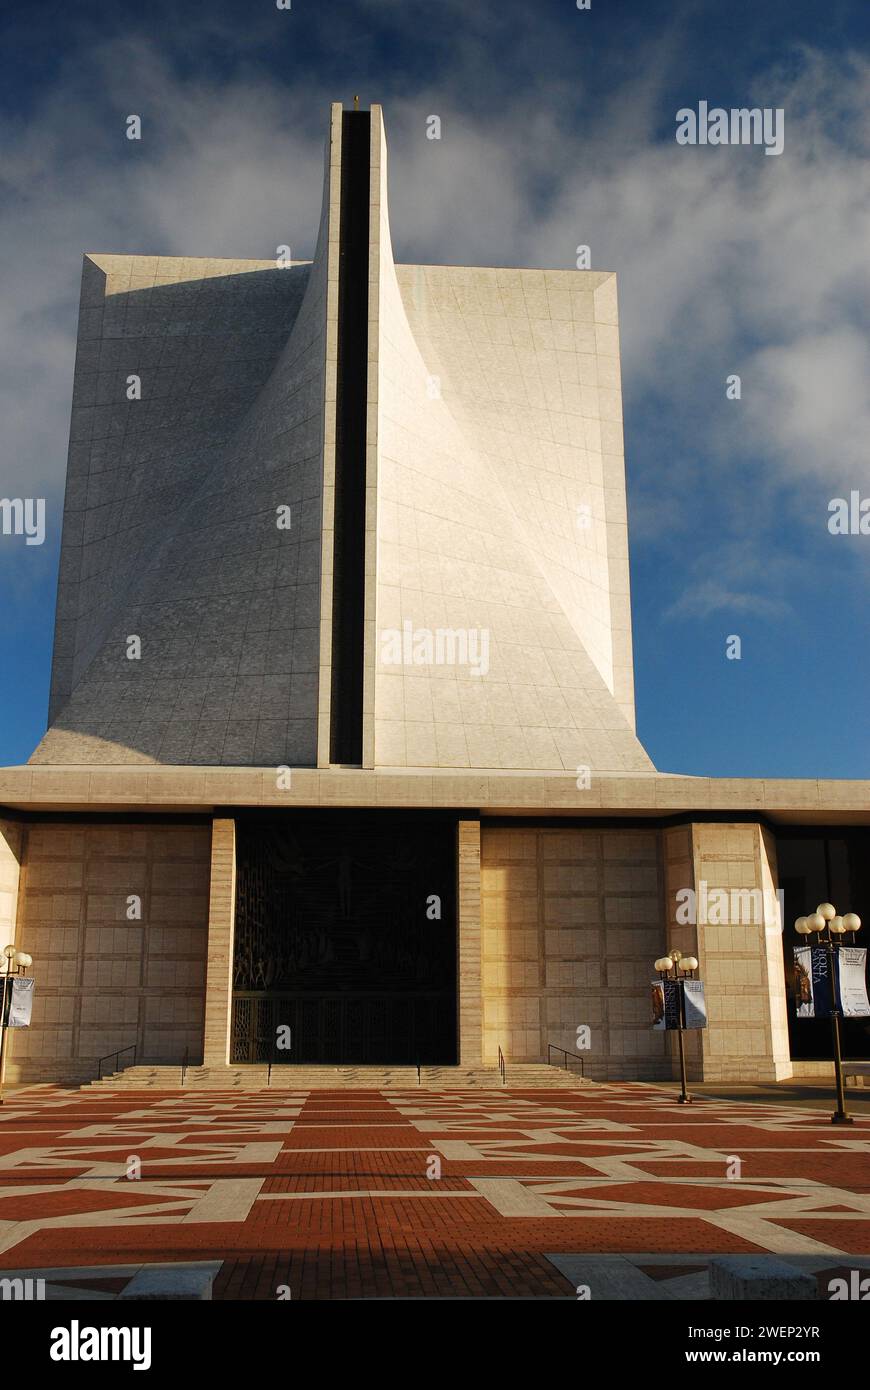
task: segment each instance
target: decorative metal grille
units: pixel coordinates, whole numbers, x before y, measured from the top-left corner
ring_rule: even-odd
[[[237,829],[237,886],[232,1043],[233,1062],[369,1064],[444,1064],[456,1061],[455,824],[450,821],[396,816],[309,815],[240,819]],[[440,902],[440,918],[430,916],[433,896]]]

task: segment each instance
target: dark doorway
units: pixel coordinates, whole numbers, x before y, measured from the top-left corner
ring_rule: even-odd
[[[832,901],[841,913],[856,912],[862,919],[862,929],[857,934],[856,946],[870,947],[870,832],[862,828],[828,828],[779,830],[776,837],[779,882],[784,896],[784,954],[791,1057],[800,1060],[830,1060],[833,1056],[830,1020],[824,1019],[797,1019],[795,1009],[794,947],[807,942],[794,931],[794,919],[814,911],[819,902]],[[843,1057],[852,1060],[870,1059],[870,1018],[857,1017],[840,1020]]]
[[[231,1060],[235,1063],[422,1065],[452,1064],[457,1061],[456,824],[453,818],[409,814],[307,812],[237,818],[237,879]]]

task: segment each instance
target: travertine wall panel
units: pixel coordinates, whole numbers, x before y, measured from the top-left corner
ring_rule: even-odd
[[[572,294],[581,288],[572,273],[396,266],[384,256],[380,272],[378,386],[378,655],[375,702],[375,765],[546,769],[647,770],[652,766],[634,731],[620,422],[613,420],[607,476],[604,469],[597,389],[585,392],[576,376],[578,349],[571,316]],[[443,660],[396,658],[390,653],[390,633],[435,634],[440,630],[467,642],[467,654]],[[565,306],[569,305],[563,357],[576,374],[560,378],[551,317]],[[595,353],[594,293],[609,277],[596,274],[588,283],[590,352]],[[614,326],[600,347],[615,352]],[[608,301],[601,311],[611,319],[615,307]]]
[[[45,823],[24,826],[17,943],[34,957],[36,988],[32,1026],[12,1034],[8,1079],[85,1079],[95,1075],[99,1057],[136,1043],[138,1061],[181,1062],[187,1047],[192,1062],[198,1060],[202,1049],[209,882],[210,828],[206,825],[130,825]],[[131,894],[141,898],[141,920],[129,920]]]
[[[229,1061],[231,1016],[236,886],[236,844],[235,821],[231,819],[215,819],[212,830],[208,919],[208,955],[204,1045],[205,1065],[223,1065]]]
[[[10,822],[0,820],[0,950],[6,945],[16,941],[16,923],[19,888],[22,835],[20,827]]]
[[[458,890],[457,894],[459,969],[459,1060],[462,1065],[480,1064],[482,1054],[481,943],[481,835],[479,821],[459,821],[457,829]]]
[[[589,1027],[592,1047],[583,1052],[585,1074],[594,1077],[657,1077],[671,1074],[664,1038],[651,1030],[649,992],[653,961],[664,947],[663,889],[659,831],[505,828],[483,826],[481,868],[484,1060],[494,1062],[500,1044],[508,1061],[546,1061],[548,1043],[577,1052],[577,1026]]]
[[[769,896],[777,887],[775,845],[771,836],[758,824],[695,824],[692,828],[694,876],[701,917],[701,885],[706,884],[707,898],[718,889],[729,894],[729,903],[722,922],[715,919],[721,915],[712,904],[697,929],[698,956],[710,999],[709,1025],[701,1037],[704,1079],[776,1080],[792,1075],[788,1044],[781,925],[776,905],[763,897],[766,888]],[[754,903],[744,905],[738,894],[756,893]]]
[[[472,448],[488,460],[552,596],[551,614],[561,609],[632,728],[634,713],[616,276],[610,272],[404,266],[396,269],[410,326],[433,380]]]

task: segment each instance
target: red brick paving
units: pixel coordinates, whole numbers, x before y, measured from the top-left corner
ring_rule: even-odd
[[[687,1115],[662,1088],[624,1085],[549,1092],[248,1092],[65,1092],[45,1087],[12,1095],[0,1111],[0,1222],[32,1222],[38,1229],[7,1227],[0,1261],[6,1268],[125,1264],[151,1260],[222,1259],[216,1297],[275,1299],[280,1285],[289,1285],[293,1298],[572,1295],[570,1285],[545,1258],[546,1253],[613,1252],[698,1253],[769,1250],[797,1234],[846,1256],[870,1251],[870,1213],[861,1208],[870,1181],[870,1119],[859,1118],[848,1134],[832,1130],[827,1113],[704,1099]],[[741,1216],[741,1207],[755,1208],[738,1234],[715,1223]],[[142,1160],[142,1180],[130,1183],[123,1174],[133,1154]],[[726,1181],[726,1157],[741,1157],[742,1180]],[[533,1202],[528,1215],[504,1215],[500,1205]],[[441,1178],[426,1176],[431,1155],[441,1156]],[[809,1194],[814,1210],[794,1210],[788,1204]],[[646,1215],[644,1208],[680,1210],[681,1216]],[[631,1164],[629,1179],[607,1163]],[[103,1176],[112,1163],[119,1176]]]

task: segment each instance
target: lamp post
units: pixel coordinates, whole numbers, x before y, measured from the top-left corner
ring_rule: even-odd
[[[861,924],[861,918],[852,912],[840,917],[833,904],[825,902],[818,905],[815,913],[797,918],[794,924],[796,932],[802,936],[817,935],[819,944],[827,951],[832,1000],[831,1019],[837,1098],[837,1109],[830,1119],[833,1124],[852,1124],[855,1120],[847,1113],[842,1064],[840,1029],[840,1011],[837,1006],[837,987],[839,979],[839,969],[835,970],[835,959],[846,933],[851,932],[853,943]]]
[[[2,974],[2,1003],[0,1003],[0,1104],[3,1104],[3,1086],[5,1070],[5,1058],[7,1027],[7,983],[11,976],[20,974],[26,975],[27,970],[32,964],[32,956],[19,950],[11,943],[4,948],[2,954],[5,964]]]
[[[678,1035],[681,1081],[681,1093],[677,1102],[682,1104],[691,1103],[692,1099],[687,1090],[687,1082],[686,1065],[683,1035],[686,1026],[685,1019],[684,992],[679,983],[688,975],[692,977],[698,968],[698,960],[692,956],[683,956],[679,950],[671,950],[669,954],[656,960],[654,967],[662,980],[672,980],[677,982],[678,1022]]]

